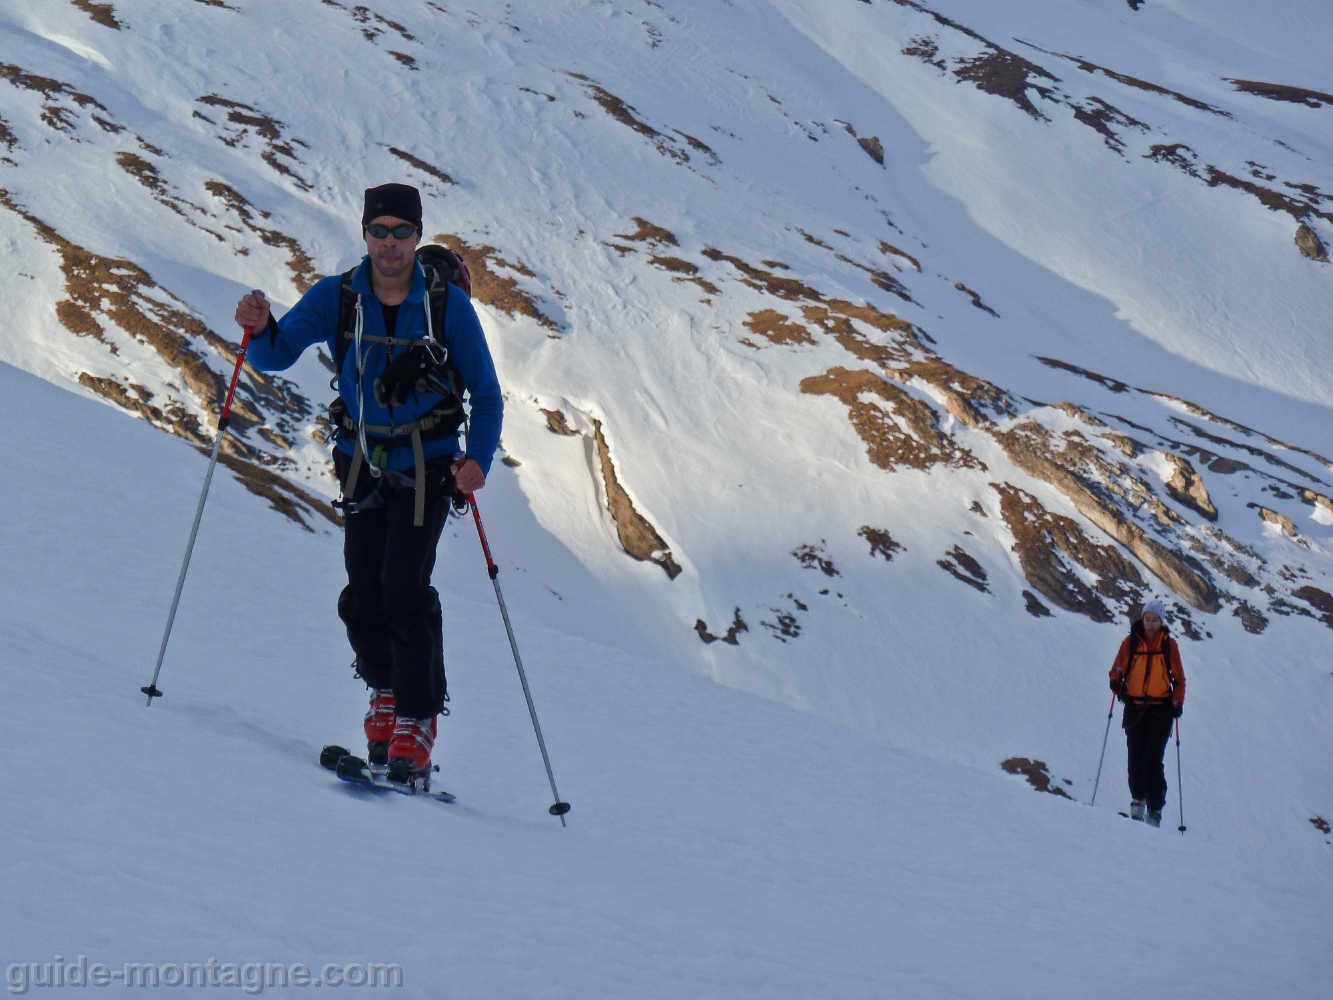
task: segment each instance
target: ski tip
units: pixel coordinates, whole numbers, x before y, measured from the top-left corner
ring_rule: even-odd
[[[351,751],[343,747],[336,745],[327,745],[321,750],[320,759],[320,764],[325,768],[331,770],[336,770],[338,761],[343,757],[347,756],[351,756]]]
[[[561,817],[570,812],[571,808],[570,804],[566,802],[558,801],[550,807],[548,811],[551,815]]]

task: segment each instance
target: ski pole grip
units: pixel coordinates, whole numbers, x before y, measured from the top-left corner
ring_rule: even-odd
[[[243,336],[219,421],[219,433],[224,432],[229,424],[232,404],[241,369],[244,363],[248,347],[254,328],[246,325],[243,329]],[[262,290],[254,289],[251,294],[260,298],[265,298]]]

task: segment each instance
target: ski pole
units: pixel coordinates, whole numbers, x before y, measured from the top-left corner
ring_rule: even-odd
[[[1100,775],[1104,761],[1104,757],[1109,736],[1109,730],[1114,711],[1114,707],[1116,696],[1113,692],[1113,695],[1108,712],[1107,722],[1104,737],[1092,798],[1089,804],[1092,807],[1095,803],[1095,799],[1099,785]]]
[[[214,471],[219,457],[221,443],[229,422],[233,398],[253,330],[246,325],[220,418],[217,434],[177,583],[151,682],[140,690],[147,695],[147,706],[151,706],[153,699],[163,694],[156,686],[174,622]],[[263,299],[265,293],[255,289],[251,294]]]
[[[1183,819],[1183,790],[1181,782],[1180,744],[1179,723],[1178,717],[1175,722],[1175,729],[1178,770],[1178,778],[1177,783],[1178,793],[1180,824],[1178,828],[1179,832],[1184,833],[1186,829]]]
[[[555,801],[547,812],[559,817],[563,828],[566,824],[564,817],[571,809],[570,804],[560,799],[544,739],[540,727],[528,683],[498,579],[499,568],[493,559],[479,513],[474,494],[469,491],[467,498],[470,505],[488,567],[488,573],[493,584],[531,718]]]

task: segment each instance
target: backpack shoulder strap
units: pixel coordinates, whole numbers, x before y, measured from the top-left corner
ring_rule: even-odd
[[[444,357],[443,367],[449,383],[459,401],[463,399],[465,389],[461,378],[445,340],[445,325],[447,320],[451,281],[432,265],[422,265],[426,275],[432,338],[441,349]]]
[[[351,341],[350,335],[355,326],[355,311],[357,295],[352,289],[352,284],[357,268],[354,267],[343,274],[340,289],[340,297],[338,321],[334,344],[334,361],[335,371],[331,386],[336,388]]]

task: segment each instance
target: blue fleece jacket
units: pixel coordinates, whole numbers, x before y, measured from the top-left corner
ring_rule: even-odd
[[[450,285],[443,340],[468,392],[471,416],[467,455],[488,474],[500,438],[503,415],[503,398],[485,337],[471,302],[461,289]],[[334,358],[341,294],[341,275],[333,275],[319,280],[283,318],[252,339],[248,354],[249,362],[261,371],[280,371],[291,367],[306,348],[322,341]],[[413,391],[402,406],[380,407],[374,396],[373,383],[386,367],[388,354],[385,344],[363,342],[361,351],[364,362],[362,389],[366,422],[375,425],[403,425],[416,421],[442,399],[434,393]],[[425,339],[427,335],[425,276],[417,263],[409,295],[399,308],[393,337]],[[363,299],[363,335],[386,336],[382,309],[372,290],[369,258],[363,258],[351,286]],[[338,380],[339,391],[353,419],[359,419],[356,349],[349,346]],[[383,467],[404,470],[415,467],[409,438],[383,456]],[[425,458],[456,454],[460,449],[456,437],[422,441]],[[345,434],[338,437],[336,446],[350,456],[356,443]]]

